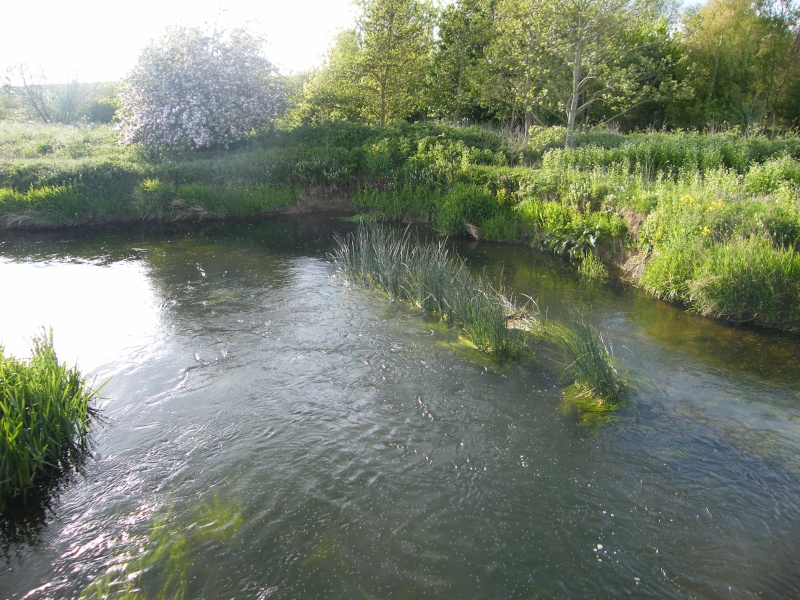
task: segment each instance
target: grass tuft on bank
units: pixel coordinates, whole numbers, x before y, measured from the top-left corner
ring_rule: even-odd
[[[32,357],[27,361],[7,356],[0,350],[0,511],[4,510],[9,499],[26,494],[55,474],[66,472],[87,450],[89,428],[97,413],[90,404],[97,396],[98,390],[92,389],[76,367],[70,369],[57,361],[51,334],[34,337]]]

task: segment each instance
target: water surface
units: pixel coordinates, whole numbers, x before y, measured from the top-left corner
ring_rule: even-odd
[[[53,497],[49,507],[5,521],[0,596],[18,598],[101,597],[139,588],[147,596],[291,598],[590,598],[615,596],[697,598],[797,597],[800,593],[800,349],[797,338],[726,326],[695,317],[617,285],[587,287],[563,264],[516,246],[458,243],[455,248],[474,268],[495,274],[517,293],[530,295],[552,320],[580,310],[604,330],[633,387],[630,400],[609,423],[587,423],[562,408],[558,367],[544,355],[533,365],[496,365],[459,345],[457,333],[373,292],[345,285],[328,259],[334,233],[350,227],[339,219],[307,216],[191,229],[174,228],[5,235],[0,241],[0,341],[8,353],[26,354],[32,334],[52,325],[58,355],[106,384],[100,404],[105,420],[94,429],[94,456]]]

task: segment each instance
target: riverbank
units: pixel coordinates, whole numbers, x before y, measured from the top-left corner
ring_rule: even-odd
[[[226,150],[159,154],[117,145],[114,131],[106,127],[51,127],[6,124],[0,127],[0,228],[29,229],[121,222],[248,218],[277,212],[346,207],[384,219],[424,219],[445,236],[469,235],[485,240],[527,244],[566,257],[588,278],[623,277],[654,295],[712,317],[800,333],[800,202],[800,139],[792,136],[773,139],[735,135],[586,133],[578,136],[576,149],[564,150],[562,128],[535,129],[526,141],[479,128],[455,128],[440,124],[394,124],[385,128],[338,123],[273,132]]]

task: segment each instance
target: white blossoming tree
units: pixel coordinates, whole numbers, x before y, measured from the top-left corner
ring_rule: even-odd
[[[154,148],[181,148],[196,149],[227,145],[268,127],[286,107],[286,90],[273,65],[262,55],[263,38],[241,28],[224,31],[205,31],[199,28],[178,27],[169,30],[161,39],[152,41],[143,51],[135,67],[123,83],[120,93],[120,141],[124,144],[141,143]]]

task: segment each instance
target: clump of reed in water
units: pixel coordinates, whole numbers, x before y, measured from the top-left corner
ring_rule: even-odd
[[[614,410],[626,393],[626,383],[613,364],[613,356],[609,347],[604,341],[601,333],[581,318],[574,318],[567,326],[551,325],[545,335],[564,351],[568,361],[565,372],[575,382],[565,390],[565,399],[571,404],[584,411],[597,412]]]
[[[565,354],[568,360],[565,372],[575,383],[566,390],[565,395],[571,403],[586,411],[604,411],[614,408],[624,396],[626,387],[623,379],[613,365],[611,352],[599,332],[582,320],[576,319],[567,326],[555,324],[544,325],[523,307],[519,307],[500,289],[494,288],[486,278],[470,273],[462,259],[449,253],[443,244],[422,244],[409,233],[372,222],[362,222],[355,233],[338,240],[338,249],[333,256],[346,278],[380,288],[392,298],[408,302],[430,314],[438,316],[444,321],[461,327],[466,338],[481,351],[499,359],[515,359],[532,353],[531,346],[535,340],[542,339],[553,344]]]
[[[4,510],[9,498],[28,491],[54,472],[64,471],[87,450],[88,427],[97,413],[89,405],[98,393],[88,386],[76,367],[69,369],[57,360],[51,333],[33,338],[33,356],[28,362],[4,354],[0,347],[0,510]]]
[[[380,288],[392,298],[407,302],[444,321],[461,327],[466,338],[481,351],[501,360],[517,358],[530,351],[524,330],[539,326],[538,322],[526,310],[519,308],[500,291],[493,288],[486,278],[470,273],[463,260],[449,252],[442,244],[420,244],[407,230],[403,232],[374,223],[362,223],[354,234],[338,239],[339,247],[333,256],[345,276],[349,279]]]

